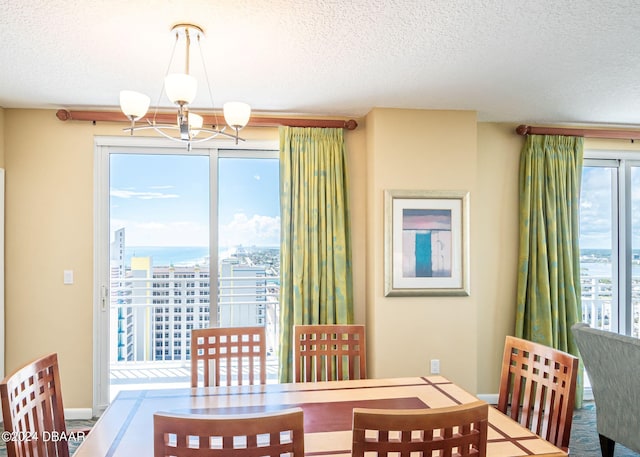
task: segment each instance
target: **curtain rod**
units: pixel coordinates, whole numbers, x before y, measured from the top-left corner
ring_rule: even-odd
[[[559,128],[551,127],[536,127],[525,125],[520,125],[516,128],[516,132],[520,135],[551,135],[572,136],[588,138],[613,139],[617,139],[636,140],[640,139],[640,131],[636,130],[618,130],[596,129]]]
[[[340,128],[349,130],[353,130],[357,127],[357,123],[354,119],[346,120],[322,119],[289,118],[271,117],[256,117],[252,116],[246,126],[263,127],[276,127],[280,126],[301,127]],[[80,111],[60,109],[56,113],[56,117],[62,121],[72,120],[98,122],[96,121],[117,122],[130,122],[121,112],[109,111]],[[155,116],[156,122],[163,123],[174,123],[176,120],[176,113],[158,113],[154,116],[149,114],[140,120],[148,120],[152,121]],[[223,114],[218,115],[203,115],[203,124],[208,125],[217,125],[221,127],[225,125]]]

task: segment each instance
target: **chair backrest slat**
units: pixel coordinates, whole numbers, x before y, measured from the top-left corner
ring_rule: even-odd
[[[574,405],[578,367],[578,358],[565,352],[537,343],[510,336],[507,336],[505,342],[498,403],[498,409],[545,439],[564,450],[568,450]]]
[[[450,456],[454,455],[482,457],[486,456],[488,422],[488,404],[480,401],[467,404],[441,408],[406,410],[353,408],[353,432],[352,453],[353,457],[362,457],[366,454],[373,456],[384,456],[395,454],[408,457],[413,453],[427,457],[438,455]]]
[[[366,379],[366,350],[365,329],[364,325],[348,324],[325,324],[321,325],[295,325],[293,341],[294,375],[294,382],[306,382],[360,379]]]
[[[178,456],[203,457],[222,457],[232,455],[236,457],[280,457],[283,453],[293,457],[304,457],[304,430],[303,411],[298,407],[275,412],[241,415],[211,415],[188,414],[180,415],[159,412],[154,414],[154,457]]]
[[[11,434],[19,434],[23,437],[33,439],[11,440],[5,441],[8,457],[69,457],[69,450],[67,441],[63,439],[57,440],[50,439],[51,436],[67,436],[62,398],[57,354],[53,353],[38,359],[24,366],[5,378],[0,384],[0,392],[4,429]]]
[[[265,327],[233,327],[231,328],[218,328],[196,329],[192,330],[191,339],[191,387],[199,387],[200,373],[202,373],[202,386],[209,386],[255,384],[266,384],[266,350]]]

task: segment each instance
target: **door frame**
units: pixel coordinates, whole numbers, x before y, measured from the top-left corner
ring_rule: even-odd
[[[109,365],[110,361],[109,342],[109,305],[110,273],[109,263],[110,233],[109,227],[110,213],[109,185],[110,181],[110,154],[125,153],[150,154],[168,154],[185,153],[186,149],[177,143],[163,138],[147,137],[95,136],[94,141],[94,237],[93,314],[93,415],[98,416],[110,403]],[[210,159],[210,198],[212,202],[217,201],[217,172],[219,151],[264,150],[279,150],[279,142],[275,140],[248,140],[237,145],[232,140],[214,139],[203,144],[193,144],[189,155],[208,155]],[[214,246],[217,239],[217,215],[213,209],[210,213],[210,246]],[[217,248],[210,252],[211,278],[217,277]],[[211,290],[217,288],[217,281],[210,281]],[[213,293],[209,296],[218,296]]]

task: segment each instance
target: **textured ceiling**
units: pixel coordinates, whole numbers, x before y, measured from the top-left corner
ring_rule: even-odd
[[[132,89],[147,93],[156,105],[173,46],[171,25],[181,22],[193,22],[206,29],[203,51],[216,109],[229,100],[245,100],[258,112],[323,114],[360,117],[374,107],[476,110],[480,120],[506,122],[640,124],[640,1],[545,0],[179,0],[0,0],[0,106],[7,108],[117,108],[120,89]],[[194,107],[211,107],[210,98],[203,77]],[[194,75],[201,75],[200,55],[191,55]]]

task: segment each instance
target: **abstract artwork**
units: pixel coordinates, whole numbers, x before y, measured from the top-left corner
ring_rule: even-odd
[[[390,191],[385,191],[385,295],[468,295],[468,262],[466,258],[468,251],[468,192],[430,191]]]

